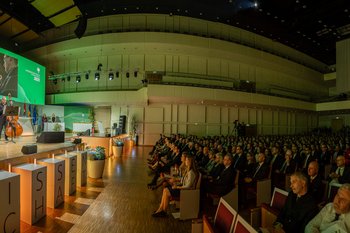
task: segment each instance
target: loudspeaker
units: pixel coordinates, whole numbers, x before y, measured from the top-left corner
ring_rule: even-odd
[[[82,141],[82,139],[80,138],[75,138],[73,142],[75,144],[80,144]]]
[[[61,131],[57,132],[53,132],[49,131],[50,132],[42,132],[40,136],[37,139],[37,143],[63,143],[65,138],[65,132]]]
[[[121,134],[125,134],[126,132],[126,115],[121,115],[119,119],[119,133]]]
[[[33,144],[29,145],[24,145],[21,150],[22,153],[25,154],[30,154],[37,153],[37,145]]]
[[[80,17],[77,27],[74,32],[76,36],[80,39],[84,34],[86,30],[87,24],[87,18],[83,16],[80,16]]]

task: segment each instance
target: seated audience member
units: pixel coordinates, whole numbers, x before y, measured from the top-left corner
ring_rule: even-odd
[[[242,146],[241,146],[237,145],[239,146],[233,147],[232,152],[236,154],[234,155],[233,160],[233,165],[234,169],[235,169],[241,172],[245,169],[247,163],[247,159],[243,152]],[[236,148],[235,150],[233,149]]]
[[[287,174],[293,174],[295,172],[296,168],[296,162],[291,158],[293,157],[292,152],[290,149],[287,149],[285,153],[285,158],[284,162],[279,170],[276,171],[276,173]]]
[[[298,170],[300,166],[301,166],[302,160],[302,159],[298,150],[298,148],[296,144],[294,142],[292,145],[292,154],[293,154],[292,158],[295,162],[297,167]]]
[[[282,210],[279,214],[274,225],[275,230],[277,231],[282,228],[286,233],[303,233],[306,225],[317,213],[318,209],[316,203],[310,193],[308,193],[307,185],[308,181],[304,173],[296,172],[291,175],[291,187],[292,191],[288,195],[287,199],[284,206]]]
[[[334,152],[332,156],[331,163],[333,166],[336,166],[336,159],[339,155],[343,155],[343,153],[339,144],[338,143],[335,147],[335,148]]]
[[[325,172],[325,166],[329,164],[330,164],[331,160],[331,156],[327,146],[324,142],[321,146],[321,152],[317,154],[317,159],[319,166],[319,175],[324,178]]]
[[[345,158],[343,155],[339,155],[336,160],[336,166],[332,167],[329,177],[330,181],[330,183],[339,183],[341,184],[346,183],[350,183],[350,168],[346,166],[345,165]]]
[[[269,172],[269,166],[265,161],[265,154],[261,152],[258,156],[258,161],[256,164],[254,169],[251,170],[253,171],[244,178],[244,183],[248,184],[249,183],[255,182],[259,180],[262,180],[268,178]]]
[[[220,152],[215,155],[216,159],[215,160],[215,164],[212,169],[209,173],[209,176],[214,179],[216,179],[221,173],[225,167],[223,163],[223,157],[222,152],[221,154]]]
[[[350,184],[343,184],[339,189],[332,203],[327,204],[307,225],[305,229],[305,233],[333,232],[350,232]]]
[[[231,154],[226,154],[223,160],[223,162],[224,168],[220,174],[216,179],[212,180],[205,184],[205,188],[208,194],[209,193],[214,194],[219,196],[223,196],[230,192],[234,187],[234,182],[236,174],[236,173],[232,165],[233,158]]]
[[[246,157],[246,164],[243,171],[240,171],[240,177],[246,177],[250,174],[253,174],[254,170],[255,172],[256,164],[255,157],[251,152],[247,152]]]
[[[309,163],[308,171],[309,185],[308,189],[310,193],[314,198],[316,202],[317,203],[321,203],[322,201],[324,190],[323,191],[322,179],[320,175],[318,173],[318,163],[317,161],[313,161]]]
[[[304,149],[305,154],[304,155],[304,159],[303,157],[300,169],[302,171],[306,174],[307,172],[308,166],[310,162],[316,160],[316,157],[312,155],[310,148],[309,144],[308,146],[307,144]]]
[[[177,185],[176,183],[171,186],[170,185],[164,188],[163,191],[160,205],[158,209],[151,215],[154,217],[163,217],[167,216],[167,211],[169,203],[170,197],[179,197],[180,195],[180,190],[183,189],[191,189],[195,188],[196,179],[197,177],[197,173],[194,162],[194,158],[189,156],[186,159],[185,164],[186,162],[187,171],[185,175],[182,179],[181,185]]]

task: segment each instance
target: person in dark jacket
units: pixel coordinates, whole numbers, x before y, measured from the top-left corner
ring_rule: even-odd
[[[225,167],[217,178],[207,183],[206,191],[209,193],[214,194],[219,196],[223,196],[230,192],[234,187],[234,184],[236,173],[232,165],[233,158],[231,154],[226,154],[223,160],[223,163]]]
[[[289,192],[286,202],[283,209],[278,216],[274,225],[276,231],[281,228],[287,233],[304,233],[305,227],[308,223],[318,212],[318,208],[316,203],[313,197],[308,191],[308,180],[305,174],[300,172],[296,172],[291,175],[291,186],[292,191]]]

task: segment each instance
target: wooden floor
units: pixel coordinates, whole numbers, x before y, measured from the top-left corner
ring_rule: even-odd
[[[89,178],[87,187],[80,189],[72,196],[65,198],[65,203],[60,206],[56,209],[48,209],[48,215],[32,226],[21,222],[21,232],[73,232],[113,232],[132,233],[136,232],[153,233],[187,233],[191,232],[191,221],[180,221],[176,220],[171,216],[164,218],[154,218],[150,215],[157,209],[161,196],[161,190],[153,191],[149,190],[146,185],[152,178],[148,176],[147,159],[151,147],[134,147],[130,149],[125,148],[124,152],[122,157],[107,159],[105,167],[103,179],[94,180]]]

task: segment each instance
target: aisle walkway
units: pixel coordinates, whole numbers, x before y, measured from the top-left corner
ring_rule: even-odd
[[[118,232],[127,233],[142,232],[146,233],[150,232],[159,233],[185,233],[191,231],[191,225],[190,221],[182,221],[174,220],[171,216],[166,218],[155,218],[151,217],[151,213],[156,210],[161,196],[161,190],[153,191],[147,189],[146,184],[151,180],[147,174],[148,170],[146,163],[150,147],[134,147],[131,151],[127,152],[121,157],[108,159],[105,168],[103,182],[106,186],[85,212],[75,223],[69,232],[73,233],[78,232]]]

